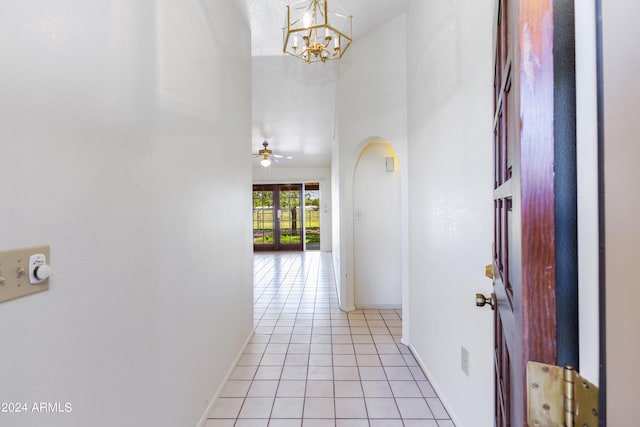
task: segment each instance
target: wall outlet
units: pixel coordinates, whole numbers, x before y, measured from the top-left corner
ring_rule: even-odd
[[[463,346],[461,346],[461,368],[464,373],[468,376],[469,376],[469,351]]]

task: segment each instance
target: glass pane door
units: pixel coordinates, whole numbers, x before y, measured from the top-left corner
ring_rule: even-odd
[[[298,183],[294,185],[280,185],[278,197],[279,202],[277,215],[279,219],[279,240],[280,246],[288,246],[288,249],[295,249],[294,246],[302,248],[302,243],[301,239],[302,231],[302,218],[300,214],[301,187]]]
[[[265,249],[274,249],[274,234],[275,230],[274,215],[274,191],[273,186],[254,186],[253,193],[253,234],[254,246],[261,246]]]
[[[315,182],[313,183],[305,183],[304,188],[304,202],[305,246],[306,250],[320,250],[320,198],[319,183]]]
[[[262,184],[253,186],[253,230],[254,250],[302,250],[302,232],[304,219],[301,215],[301,206],[302,184]]]

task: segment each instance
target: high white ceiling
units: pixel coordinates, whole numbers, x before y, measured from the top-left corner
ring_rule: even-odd
[[[252,149],[254,153],[261,149],[263,140],[269,141],[269,148],[275,152],[292,155],[294,160],[283,160],[272,167],[329,167],[334,129],[336,88],[336,82],[340,67],[339,61],[309,64],[301,60],[282,53],[282,30],[287,5],[298,0],[240,0],[246,2],[252,35],[253,74],[252,103]],[[407,0],[329,0],[328,7],[333,10],[333,3],[353,15],[353,42],[350,51],[358,48],[358,39],[381,24],[405,10]],[[349,61],[349,51],[341,61]],[[257,159],[253,167],[260,167]]]

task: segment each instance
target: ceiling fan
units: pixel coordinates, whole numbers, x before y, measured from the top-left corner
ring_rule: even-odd
[[[261,144],[265,147],[257,152],[259,153],[252,155],[257,158],[262,158],[261,162],[260,162],[263,167],[269,167],[272,162],[277,163],[279,159],[293,159],[293,157],[289,155],[285,155],[275,154],[268,148],[268,143],[266,140]]]

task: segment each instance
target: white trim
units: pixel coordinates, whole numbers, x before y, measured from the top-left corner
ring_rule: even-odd
[[[403,338],[402,343],[408,346],[412,354],[425,374],[427,378],[447,412],[451,420],[452,420],[456,427],[463,427],[462,423],[455,413],[451,408],[452,407],[444,396],[442,389],[438,385],[420,357],[418,356],[417,352],[411,343],[407,342],[406,343]]]
[[[335,260],[332,253],[332,257],[333,265],[332,263],[334,273],[334,277],[336,292],[338,303],[339,308],[343,311],[346,312],[350,312],[356,310],[356,307],[352,306],[346,306],[343,304],[340,292],[340,288],[338,285],[338,279],[336,271]]]
[[[255,334],[255,327],[247,338],[240,351],[232,363],[228,371],[220,385],[210,400],[203,414],[195,426],[196,427],[203,427],[209,418],[208,416],[212,410],[214,404],[219,397],[227,383],[232,373],[246,349],[246,348]]]
[[[599,253],[598,160],[598,140],[596,49],[596,11],[593,3],[575,1],[575,18],[576,114],[577,160],[577,192],[578,266],[579,348],[580,374],[596,385],[599,384]]]
[[[369,304],[359,305],[359,304],[355,306],[355,309],[360,310],[402,310],[402,304]]]
[[[348,312],[355,311],[356,309],[356,307],[350,306],[351,307],[346,307],[341,304],[339,304],[339,308],[343,311]]]

